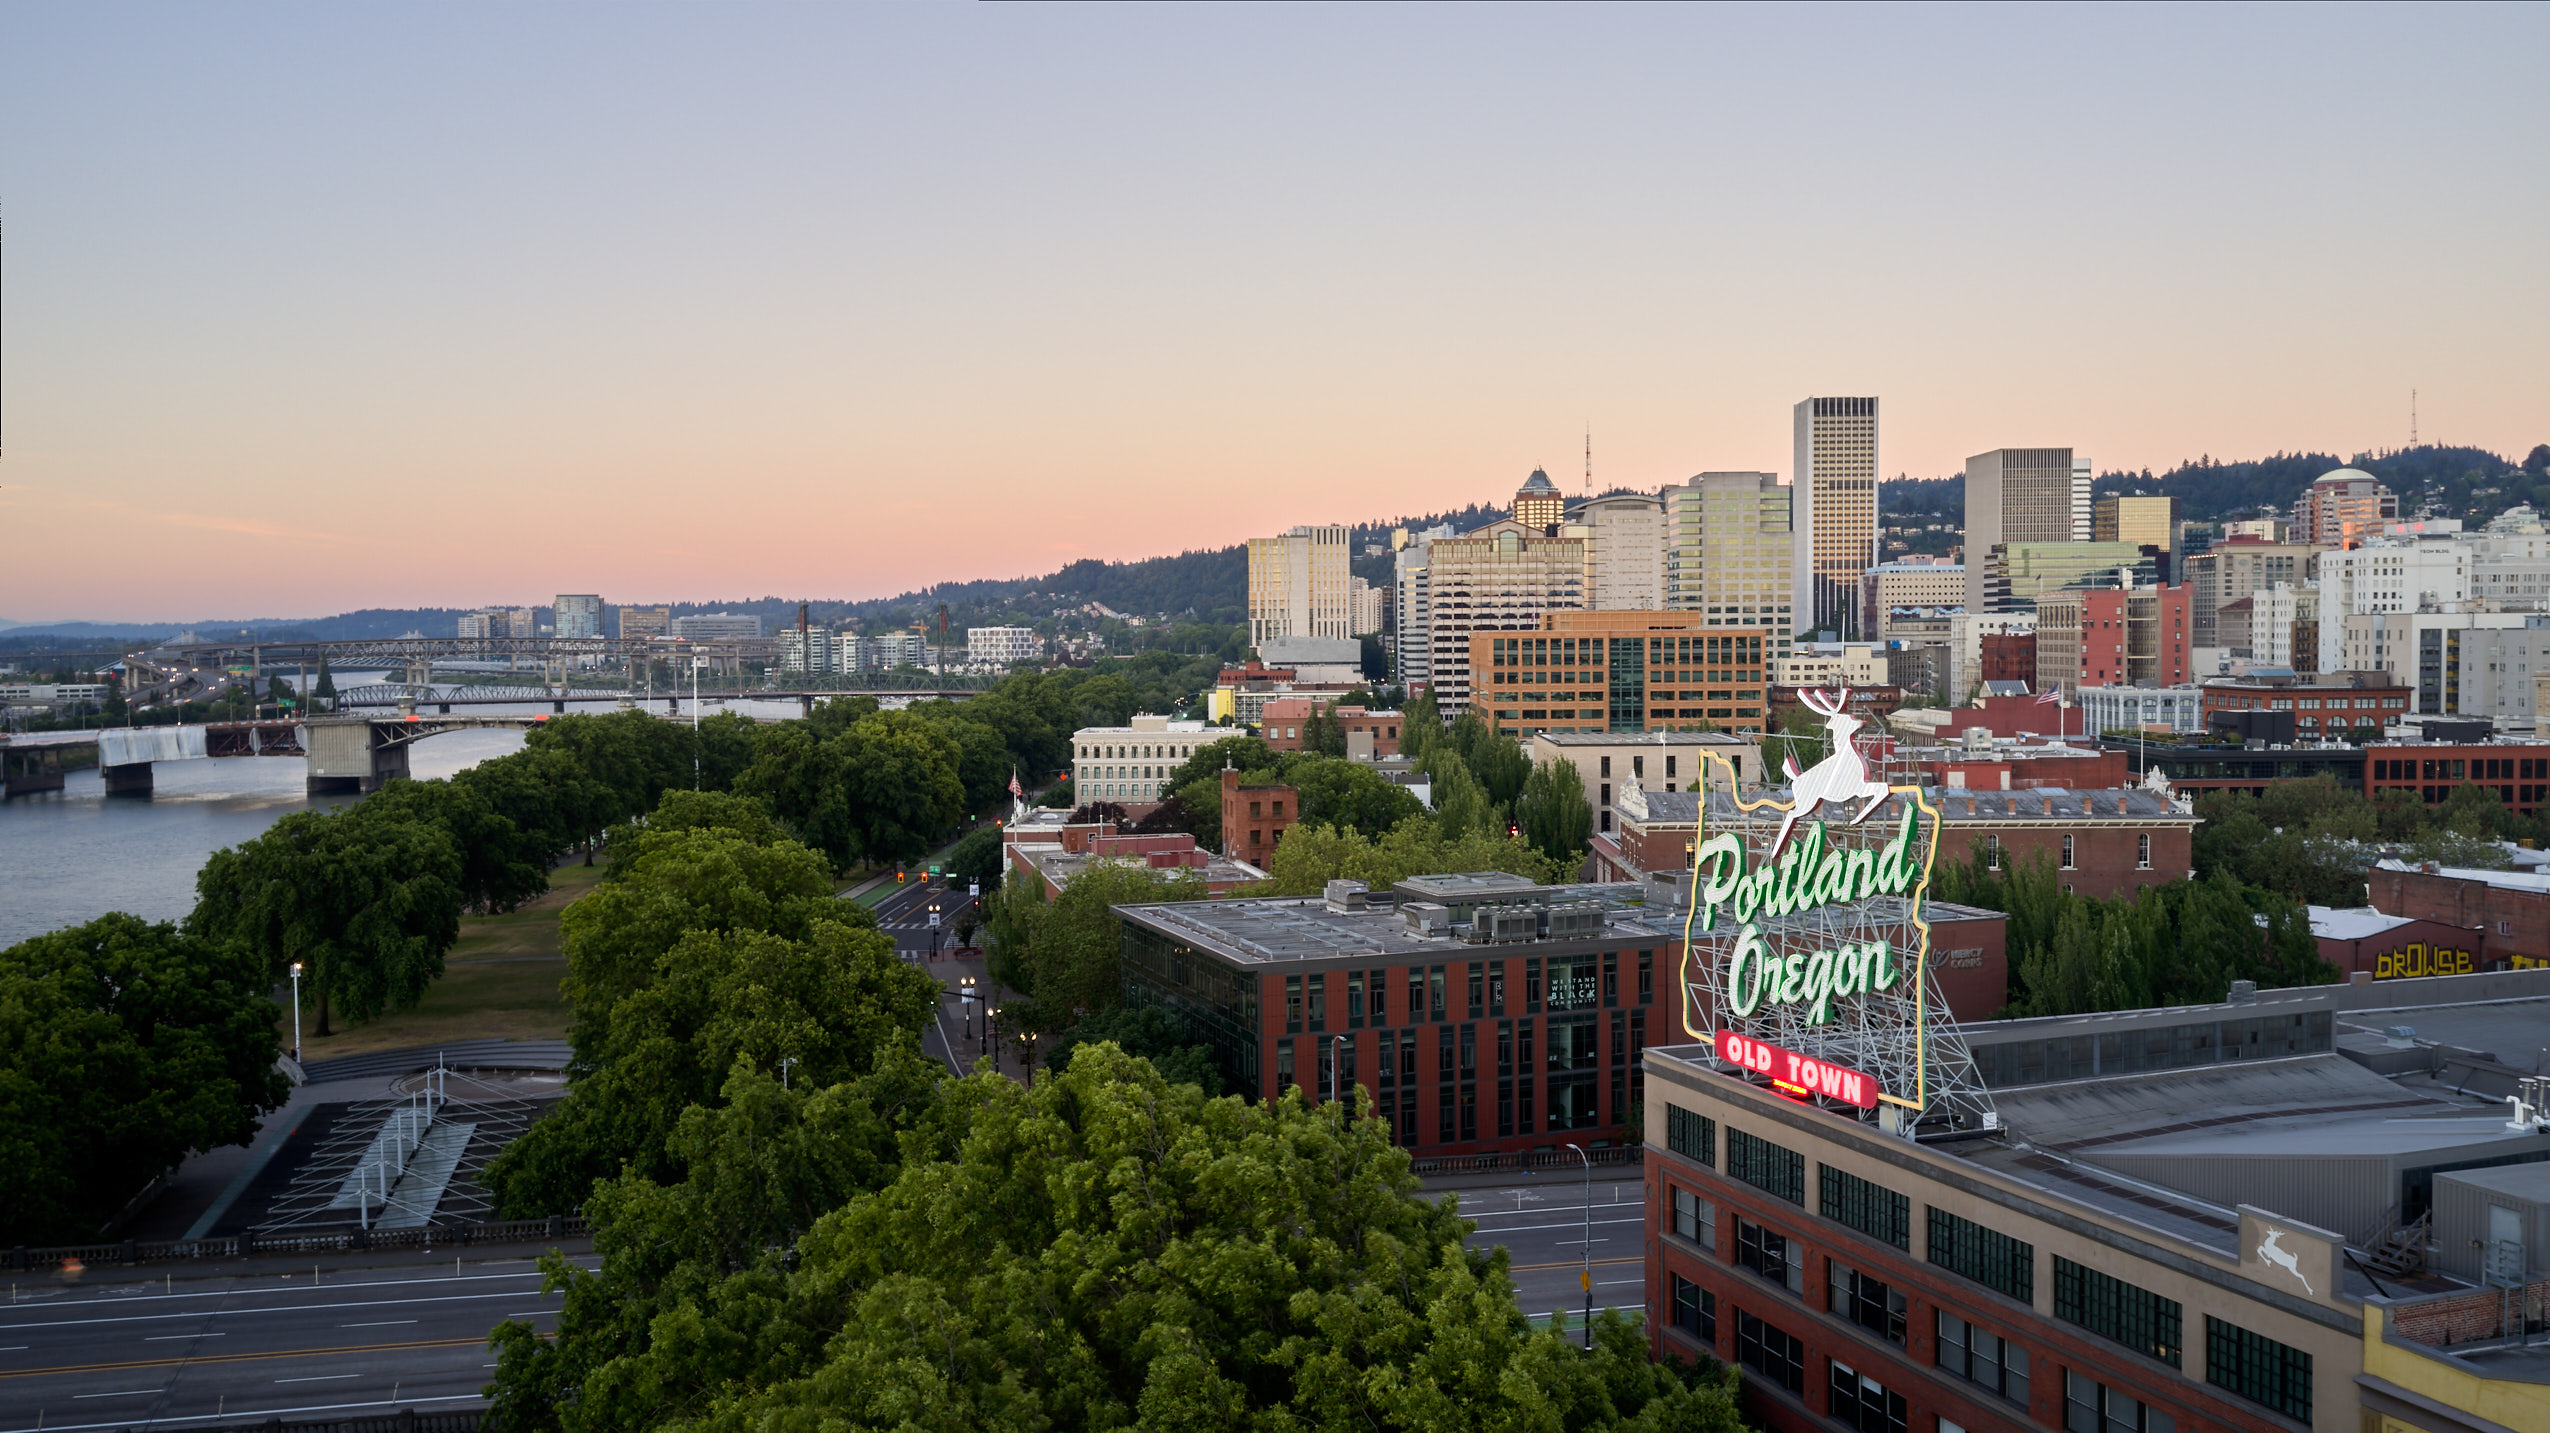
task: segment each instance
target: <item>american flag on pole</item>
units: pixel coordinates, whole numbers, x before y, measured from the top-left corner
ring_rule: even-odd
[[[1024,792],[1015,767],[1007,788],[1014,797],[1023,798]]]
[[[2042,705],[2049,704],[2060,704],[2062,697],[2060,688],[2052,688],[2034,697],[2034,704]]]

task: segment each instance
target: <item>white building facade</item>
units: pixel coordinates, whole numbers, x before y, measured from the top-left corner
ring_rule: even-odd
[[[1708,472],[1663,491],[1665,610],[1702,612],[1706,625],[1766,630],[1765,660],[1788,653],[1804,620],[1796,610],[1800,540],[1792,522],[1794,490],[1769,472]]]
[[[1044,654],[1043,638],[1034,628],[1019,626],[980,626],[969,628],[967,636],[969,662],[1005,667],[1021,661],[1041,661]]]
[[[1636,494],[1615,494],[1582,503],[1562,534],[1579,537],[1585,544],[1587,566],[1585,586],[1586,606],[1596,610],[1665,610],[1665,513],[1660,498]]]
[[[2080,687],[2077,705],[2084,713],[2085,731],[2092,733],[2152,726],[2165,727],[2174,733],[2191,734],[2204,730],[2199,686],[2165,687]]]
[[[1231,727],[1214,727],[1198,721],[1173,720],[1165,716],[1136,715],[1128,726],[1083,728],[1073,733],[1073,792],[1077,802],[1156,802],[1169,794],[1168,779],[1198,748],[1238,733]]]
[[[1429,612],[1429,686],[1446,721],[1466,710],[1472,695],[1471,635],[1479,631],[1522,631],[1537,628],[1544,613],[1584,607],[1584,541],[1573,537],[1549,537],[1509,518],[1461,536],[1435,539],[1428,544]]]

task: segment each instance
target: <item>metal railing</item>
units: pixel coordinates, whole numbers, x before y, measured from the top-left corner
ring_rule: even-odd
[[[425,1248],[453,1245],[517,1243],[586,1235],[592,1226],[583,1215],[524,1220],[461,1222],[405,1228],[282,1235],[252,1231],[235,1236],[190,1240],[126,1241],[66,1246],[15,1246],[0,1256],[9,1269],[22,1272],[61,1267],[67,1260],[81,1263],[134,1264],[250,1257],[265,1254],[296,1254]]]
[[[1573,1149],[1563,1148],[1467,1155],[1420,1157],[1411,1160],[1411,1171],[1419,1176],[1477,1174],[1581,1167]],[[1644,1146],[1621,1146],[1591,1150],[1588,1155],[1593,1166],[1643,1165]]]
[[[208,1426],[203,1433],[489,1433],[495,1426],[485,1410],[418,1411],[411,1409],[391,1413],[306,1421],[284,1421],[279,1419]]]

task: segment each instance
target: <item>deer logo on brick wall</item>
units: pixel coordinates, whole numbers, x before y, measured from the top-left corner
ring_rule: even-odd
[[[1791,784],[1793,801],[1764,859],[1775,856],[1785,847],[1796,823],[1826,802],[1846,806],[1855,800],[1863,803],[1846,821],[1856,826],[1892,794],[1884,782],[1871,777],[1851,737],[1866,723],[1846,709],[1848,691],[1846,686],[1828,700],[1819,700],[1820,693],[1801,689],[1799,702],[1825,717],[1825,727],[1832,744],[1832,753],[1802,772],[1796,765],[1793,753],[1782,760]]]

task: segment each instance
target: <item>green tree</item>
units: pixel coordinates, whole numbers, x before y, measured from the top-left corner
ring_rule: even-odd
[[[1100,860],[1086,865],[1052,901],[1045,900],[1042,881],[1013,882],[990,917],[994,943],[991,971],[998,980],[1028,997],[1028,1003],[1004,1007],[1003,1026],[1024,1033],[1054,1033],[1115,1008],[1120,1000],[1122,923],[1112,910],[1113,906],[1202,899],[1209,894],[1202,880],[1189,870],[1164,871],[1122,860]]]
[[[460,863],[458,884],[462,905],[482,911],[508,911],[548,890],[548,850],[490,804],[481,783],[393,780],[364,802],[367,819],[384,819],[394,815],[438,826],[449,836]]]
[[[1321,756],[1342,758],[1347,750],[1344,729],[1336,714],[1336,701],[1315,704],[1302,729],[1302,751]]]
[[[1212,781],[1218,794],[1219,774],[1227,767],[1243,772],[1272,770],[1277,764],[1277,753],[1260,738],[1243,734],[1222,738],[1197,748],[1188,759],[1172,772],[1166,783],[1167,790],[1182,790],[1195,781]]]
[[[655,1179],[674,1177],[679,1167],[670,1143],[686,1109],[713,1104],[741,1060],[768,1071],[792,1061],[790,1076],[821,1087],[870,1068],[883,1050],[906,1048],[938,1008],[938,986],[929,976],[897,957],[891,938],[869,927],[820,919],[802,941],[755,931],[692,931],[657,960],[648,984],[617,1001],[602,1029],[577,1045],[578,1073],[567,1099],[491,1164],[484,1179],[510,1218],[571,1211],[583,1203],[594,1181],[624,1170]]]
[[[1055,1038],[1043,1057],[1048,1070],[1058,1074],[1068,1069],[1075,1053],[1104,1043],[1114,1045],[1126,1053],[1151,1062],[1170,1083],[1197,1085],[1208,1098],[1224,1092],[1219,1063],[1209,1045],[1194,1041],[1168,1013],[1156,1007],[1130,1008],[1120,1007],[1079,1023]]]
[[[1406,788],[1389,781],[1367,764],[1338,758],[1300,757],[1286,762],[1277,779],[1295,787],[1299,797],[1299,819],[1359,830],[1371,835],[1383,834],[1407,818],[1424,815],[1424,807]],[[1218,786],[1216,790],[1216,828],[1218,834]]]
[[[1530,774],[1532,763],[1518,741],[1510,735],[1483,731],[1468,750],[1467,762],[1492,805],[1511,808],[1520,797]],[[1465,714],[1465,721],[1473,718]]]
[[[236,956],[262,962],[270,978],[280,978],[294,961],[305,965],[305,981],[318,1005],[317,1035],[331,1035],[331,1012],[340,1009],[358,1022],[411,1007],[442,970],[444,954],[457,937],[463,863],[447,830],[387,806],[374,812],[368,802],[341,811],[292,813],[251,841],[213,853],[198,875],[198,899],[188,930]]]
[[[738,791],[761,798],[808,845],[825,853],[838,868],[864,861],[904,861],[921,855],[962,815],[961,749],[938,724],[906,711],[868,713],[829,735],[818,722],[784,723],[766,728],[752,764],[734,782]]]
[[[1413,686],[1402,707],[1400,753],[1412,760],[1422,760],[1442,733],[1440,712],[1430,685]]]
[[[654,809],[640,821],[611,826],[604,841],[609,855],[605,881],[626,880],[644,847],[643,836],[698,830],[727,832],[755,846],[774,846],[790,840],[760,800],[728,792],[666,790]]]
[[[1332,879],[1362,880],[1373,891],[1383,891],[1412,876],[1500,870],[1547,884],[1568,880],[1573,869],[1561,867],[1518,840],[1482,832],[1453,836],[1432,820],[1414,816],[1378,838],[1321,824],[1298,824],[1288,830],[1268,862],[1271,895],[1315,895]]]
[[[946,866],[951,884],[977,882],[985,893],[989,893],[1000,888],[1006,868],[1002,829],[997,826],[983,826],[969,832],[953,846]]]
[[[116,913],[0,949],[0,1203],[8,1239],[27,1244],[86,1242],[154,1177],[192,1153],[251,1140],[261,1113],[283,1104],[290,1087],[275,1065],[277,1045],[266,963],[250,951],[217,946],[174,927]]]
[[[1572,761],[1562,757],[1550,762],[1535,763],[1525,783],[1515,813],[1524,841],[1544,856],[1572,871],[1590,850],[1594,818],[1593,808],[1585,795],[1581,774]]]
[[[1130,1427],[1671,1429],[1728,1433],[1740,1428],[1732,1373],[1706,1377],[1652,1361],[1635,1323],[1606,1314],[1587,1355],[1568,1334],[1528,1324],[1501,1253],[1470,1252],[1455,1200],[1429,1201],[1380,1123],[1290,1096],[1252,1106],[1169,1082],[1147,1064],[1103,1043],[1078,1050],[1065,1073],[1028,1089],[987,1074],[950,1085],[942,1097],[961,1117],[916,1117],[908,1149],[947,1129],[955,1142],[936,1157],[907,1156],[886,1182],[818,1218],[792,1249],[739,1247],[740,1269],[697,1256],[650,1299],[552,1258],[567,1299],[552,1341],[512,1324],[497,1335],[496,1410],[508,1430],[822,1427],[913,1430]],[[598,1247],[681,1251],[710,1237],[679,1205],[644,1192],[596,1196]],[[756,1187],[774,1182],[776,1162],[737,1155]],[[778,1144],[784,1115],[766,1118]]]
[[[1458,840],[1468,835],[1504,835],[1505,820],[1467,764],[1447,742],[1431,750],[1424,768],[1430,779],[1434,817],[1447,839]]]

